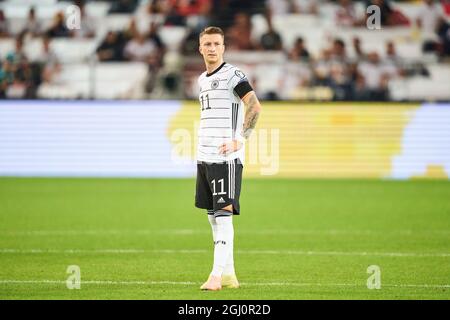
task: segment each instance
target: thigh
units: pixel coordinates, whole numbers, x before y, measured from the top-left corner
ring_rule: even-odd
[[[197,166],[196,192],[195,199],[195,206],[202,209],[213,210],[213,197],[208,180],[206,173],[206,164],[200,162]]]
[[[239,199],[242,175],[242,164],[238,163],[237,160],[233,160],[224,163],[208,164],[206,168],[207,176],[212,195],[214,212],[230,205],[233,205],[233,214],[239,214]]]

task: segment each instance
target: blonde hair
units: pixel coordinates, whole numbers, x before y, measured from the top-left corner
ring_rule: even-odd
[[[207,27],[200,33],[199,38],[200,40],[202,36],[206,34],[210,35],[211,34],[220,34],[224,40],[224,33],[222,29],[218,27],[212,26],[208,27]]]

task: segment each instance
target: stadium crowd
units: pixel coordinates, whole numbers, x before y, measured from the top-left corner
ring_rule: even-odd
[[[326,87],[331,89],[334,100],[389,100],[388,84],[390,79],[407,77],[419,74],[427,76],[427,67],[419,61],[405,63],[402,57],[397,52],[395,43],[391,41],[385,42],[385,52],[363,51],[363,39],[354,36],[350,45],[338,37],[330,38],[328,45],[315,55],[310,52],[307,41],[301,35],[296,38],[293,46],[287,46],[283,40],[283,36],[274,26],[272,22],[274,15],[302,14],[319,15],[322,3],[331,1],[311,0],[260,0],[151,0],[147,1],[129,0],[110,0],[109,14],[132,14],[128,27],[122,30],[108,30],[105,36],[97,34],[95,21],[85,13],[86,0],[74,0],[81,13],[81,28],[72,30],[67,27],[65,14],[62,10],[56,13],[51,24],[45,28],[36,15],[39,6],[30,8],[26,23],[18,34],[13,34],[9,29],[9,19],[0,8],[0,39],[15,37],[15,49],[8,53],[0,52],[0,98],[21,98],[32,99],[37,97],[37,88],[43,83],[54,81],[62,67],[60,59],[52,49],[51,43],[54,38],[91,38],[100,37],[95,53],[99,62],[139,61],[148,64],[149,75],[146,87],[147,92],[151,93],[164,66],[167,48],[159,33],[161,26],[182,26],[189,29],[178,49],[184,57],[198,56],[198,33],[209,24],[219,26],[225,30],[227,51],[279,52],[285,55],[287,71],[295,79],[289,85],[305,88],[314,87]],[[433,54],[440,61],[445,63],[450,55],[450,26],[448,19],[450,12],[450,1],[440,1],[424,0],[420,13],[413,21],[386,0],[371,0],[363,2],[365,6],[378,5],[381,13],[381,27],[386,28],[401,26],[418,29],[435,36],[424,40],[422,47],[424,54]],[[334,14],[334,25],[344,28],[363,27],[369,18],[367,13],[358,13],[355,7],[355,1],[338,0]],[[39,56],[29,59],[23,49],[26,42],[36,38],[42,38],[42,50]],[[252,17],[256,14],[263,15],[268,29],[257,39],[252,38]],[[136,25],[140,15],[157,15],[162,18],[158,22],[152,21],[144,33]],[[181,83],[180,73],[175,76],[171,74],[164,79],[166,88]],[[264,99],[283,99],[275,90],[265,93]],[[356,54],[349,57],[349,48]],[[280,86],[288,85],[281,82]]]

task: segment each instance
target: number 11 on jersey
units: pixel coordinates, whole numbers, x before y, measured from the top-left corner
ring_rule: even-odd
[[[201,100],[201,110],[203,111],[208,109],[212,109],[211,108],[209,104],[209,96],[207,93],[206,95],[202,95],[200,96]]]

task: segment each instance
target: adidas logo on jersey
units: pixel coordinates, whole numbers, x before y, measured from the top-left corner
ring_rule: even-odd
[[[217,202],[218,203],[225,203],[225,201],[222,196]]]

